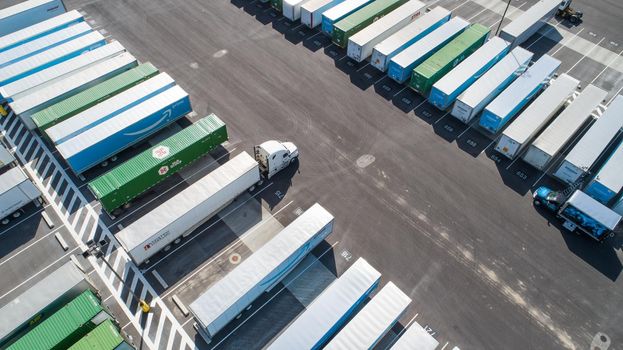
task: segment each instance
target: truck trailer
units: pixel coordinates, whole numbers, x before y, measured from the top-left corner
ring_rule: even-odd
[[[324,349],[329,350],[356,349],[373,349],[402,316],[411,302],[410,298],[391,281],[382,289],[351,319],[328,344]]]
[[[502,39],[509,41],[513,47],[520,45],[533,35],[551,19],[555,16],[561,3],[561,0],[540,0],[535,4],[502,29],[499,35]]]
[[[0,10],[0,36],[5,36],[12,33],[67,12],[62,0],[28,0]]]
[[[0,169],[2,169],[7,166],[15,162],[15,158],[6,148],[1,142],[0,144]]]
[[[548,55],[543,55],[508,87],[489,104],[485,108],[480,118],[479,125],[488,132],[494,134],[498,132],[527,104],[543,89],[547,87],[547,85],[560,65],[560,61]]]
[[[393,350],[411,350],[415,349],[422,350],[434,350],[438,347],[439,343],[436,339],[423,328],[420,324],[414,321],[403,334],[398,339],[390,349]]]
[[[416,20],[410,23],[375,46],[374,46],[371,59],[371,65],[383,72],[387,71],[391,59],[397,54],[409,46],[413,44],[449,20],[451,15],[450,11],[438,6],[429,12],[425,13]]]
[[[562,74],[532,103],[509,126],[502,134],[496,145],[495,150],[512,160],[529,144],[532,139],[571,98],[579,85],[579,81],[566,74]]]
[[[332,232],[334,217],[320,205],[316,203],[269,241],[236,267],[224,277],[213,285],[190,304],[189,309],[197,322],[199,334],[209,343],[214,336],[265,292],[269,291],[276,285],[302,261],[308,254]]]
[[[553,158],[571,138],[575,134],[579,131],[580,127],[588,121],[594,111],[607,95],[607,92],[589,84],[583,90],[537,138],[529,147],[525,154],[522,157],[525,162],[540,170],[545,170],[547,166]]]
[[[435,53],[438,49],[442,47],[464,31],[470,23],[459,17],[454,17],[424,37],[391,58],[388,68],[388,76],[397,82],[402,84],[408,80],[411,75],[413,69]]]
[[[67,349],[70,350],[133,350],[134,348],[121,334],[117,326],[109,319],[99,325],[77,342]]]
[[[623,95],[618,95],[603,113],[575,145],[567,155],[558,169],[553,175],[564,182],[569,183],[574,183],[587,174],[612,141],[620,132],[623,125]]]
[[[621,176],[621,171],[623,168],[623,142],[620,142],[615,150],[584,189],[584,192],[598,201],[606,206],[623,188],[623,176]]]
[[[35,186],[19,167],[14,167],[5,172],[0,175],[0,219],[3,225],[10,221],[9,216],[16,218],[22,215],[19,210],[28,204],[34,201],[38,201],[41,196],[41,194],[37,187]]]
[[[341,3],[333,7],[322,14],[322,25],[321,27],[322,31],[330,37],[332,36],[334,24],[354,12],[368,4],[372,2],[372,0],[346,0]]]
[[[489,40],[481,47],[437,81],[432,86],[428,99],[430,103],[441,110],[445,110],[452,105],[458,96],[507,54],[510,48],[508,42],[498,37],[494,37]]]
[[[473,24],[463,32],[426,60],[415,68],[412,72],[409,86],[424,97],[428,97],[433,84],[435,83],[484,44],[488,37],[489,33],[489,28],[480,24]]]
[[[161,250],[170,250],[171,244],[180,242],[182,238],[188,235],[195,229],[215,215],[222,209],[231,203],[235,198],[260,181],[260,175],[258,163],[248,153],[243,152],[230,160],[160,205],[119,232],[116,237],[132,259],[138,265],[148,262],[151,257]]]
[[[314,28],[322,24],[322,14],[345,0],[310,0],[301,5],[301,23],[309,27],[310,28]]]
[[[158,74],[159,70],[149,62],[147,62],[96,85],[72,96],[48,107],[34,114],[31,118],[39,130],[41,132],[90,108]]]
[[[374,46],[404,27],[418,18],[425,9],[426,5],[418,0],[410,0],[400,6],[385,16],[366,27],[350,37],[348,41],[347,55],[357,62],[361,62],[369,57],[372,53]]]
[[[282,6],[283,6],[282,13],[283,11],[283,16],[292,21],[299,20],[301,17],[301,6],[311,0],[283,0]]]
[[[36,39],[51,33],[84,21],[83,16],[77,10],[73,10],[59,15],[24,28],[6,35],[0,37],[0,53],[22,44]]]
[[[228,139],[226,124],[215,115],[211,114],[130,159],[88,183],[88,188],[100,202],[104,210],[111,214],[118,208],[127,204],[140,195],[165,179],[181,170],[217,147]]]
[[[277,337],[266,349],[270,350],[319,349],[332,337],[335,332],[341,328],[363,302],[376,288],[380,281],[381,273],[368,264],[363,258],[359,258],[347,271],[324,290],[288,328]]]

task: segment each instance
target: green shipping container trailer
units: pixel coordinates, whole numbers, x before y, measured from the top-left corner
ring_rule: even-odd
[[[349,37],[356,33],[375,21],[407,2],[407,0],[376,0],[369,4],[349,15],[335,24],[333,29],[332,40],[337,46],[344,48],[347,46]]]
[[[271,5],[273,8],[281,13],[282,13],[283,9],[283,0],[270,0],[271,4]]]
[[[428,96],[433,85],[451,70],[486,42],[489,32],[489,28],[480,24],[474,24],[414,69],[409,84],[412,89],[426,97]]]
[[[200,157],[209,152],[228,139],[226,124],[215,115],[211,114],[161,142],[157,145],[145,151],[90,182],[88,186],[91,191],[100,202],[105,210],[110,213],[121,206],[129,202],[150,188],[193,162]]]
[[[111,320],[107,320],[98,326],[69,348],[68,350],[129,350],[134,349],[123,337]]]
[[[43,132],[44,130],[65,120],[105,100],[130,88],[137,84],[150,78],[159,73],[158,69],[150,63],[147,62],[107,80],[68,98],[34,114],[32,118],[38,129]]]
[[[9,350],[56,350],[67,349],[100,324],[111,318],[101,305],[99,299],[89,290],[84,292],[18,340],[6,349]]]

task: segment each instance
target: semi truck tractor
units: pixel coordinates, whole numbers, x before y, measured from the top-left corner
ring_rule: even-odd
[[[291,142],[282,142],[274,140],[270,140],[254,147],[255,160],[259,163],[260,171],[268,180],[274,175],[285,168],[296,160],[299,154],[296,146]]]

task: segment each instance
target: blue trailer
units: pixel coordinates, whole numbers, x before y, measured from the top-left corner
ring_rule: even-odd
[[[595,176],[584,189],[585,193],[592,197],[601,203],[606,205],[620,192],[623,187],[623,177],[621,173],[623,170],[623,142],[620,142],[616,149],[597,173]]]
[[[501,130],[526,104],[530,102],[539,91],[544,88],[560,65],[560,61],[548,55],[544,55],[537,61],[486,107],[480,119],[479,125],[489,132],[494,134]]]
[[[30,26],[51,18],[63,14],[66,10],[62,0],[28,0],[0,10],[0,36],[4,36]]]
[[[57,145],[57,149],[76,175],[80,174],[94,166],[104,162],[125,149],[141,141],[179,119],[191,111],[191,106],[188,94],[179,85],[168,90],[72,138],[63,143]]]
[[[62,29],[84,21],[83,16],[76,9],[44,21],[25,28],[7,35],[0,37],[0,53],[1,53],[14,47],[36,39]]]
[[[469,26],[469,22],[459,17],[455,17],[410,46],[405,49],[391,59],[388,68],[388,76],[397,82],[402,84],[409,79],[414,68],[436,52],[439,49],[460,34]]]

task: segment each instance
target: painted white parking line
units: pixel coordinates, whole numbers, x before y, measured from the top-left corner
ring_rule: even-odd
[[[166,320],[163,313],[161,313],[160,316],[156,332],[154,342],[156,344],[160,344],[161,339],[164,326]]]
[[[571,37],[567,39],[564,43],[560,45],[561,46],[550,55],[553,56],[557,54],[561,49],[567,46],[569,42],[570,42],[577,37],[580,33],[584,31],[585,28],[581,28],[580,30]]]
[[[451,12],[453,12],[457,10],[459,8],[469,3],[471,1],[467,0],[464,0],[461,4],[452,9]]]
[[[139,278],[138,275],[134,275],[129,290],[133,291],[134,294]],[[133,297],[131,293],[128,293],[128,295],[125,301],[126,306],[127,305],[131,305],[132,297]]]
[[[469,22],[473,21],[471,20],[478,16],[489,9],[485,8],[483,8],[483,9],[471,17],[466,20]]]
[[[620,94],[623,89],[623,87],[621,87],[608,102],[608,105]]]
[[[173,328],[171,328],[168,339],[166,349],[171,349],[173,348],[173,344],[175,339],[175,329]]]
[[[450,113],[448,112],[446,112],[443,116],[438,119],[435,123],[436,124],[438,123],[443,119]]]
[[[593,84],[614,62],[618,57],[620,57],[623,52],[623,50],[621,51],[620,51],[618,55],[612,59],[609,63],[590,83],[591,84]]]
[[[511,17],[519,10],[525,5],[528,3],[526,2],[524,2],[516,8],[509,12],[505,18],[510,17]],[[491,29],[495,26],[499,24],[500,20],[497,21],[488,27]]]
[[[549,34],[555,29],[563,22],[561,21],[555,24],[557,25],[551,26],[542,33],[541,33],[537,39],[528,46],[526,48],[527,50],[543,38]]]
[[[419,313],[416,313],[414,317],[408,321],[400,331],[399,331],[394,339],[394,341],[388,345],[385,349],[386,350],[390,349],[394,344],[400,337],[413,323],[417,317],[418,317]]]
[[[595,43],[591,49],[584,53],[584,54],[570,69],[566,72],[567,74],[574,68],[582,61],[592,52],[596,49],[601,42],[606,38],[604,36],[599,42]]]
[[[53,234],[54,234],[64,227],[64,225],[62,225],[46,234],[17,252],[0,262],[0,266],[11,260],[17,256],[21,254],[37,243]]]

